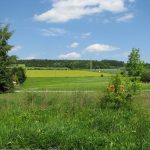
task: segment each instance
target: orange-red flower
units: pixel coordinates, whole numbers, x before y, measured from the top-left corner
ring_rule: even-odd
[[[110,92],[115,92],[115,86],[113,85],[109,85],[111,86],[108,86],[107,90]]]

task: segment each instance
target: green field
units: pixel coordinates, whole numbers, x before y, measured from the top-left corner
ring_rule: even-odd
[[[27,70],[27,79],[23,85],[16,88],[16,89],[23,90],[96,90],[103,89],[108,84],[111,74],[107,73],[101,73],[85,71],[73,70]]]
[[[102,89],[101,90],[105,87],[106,87],[109,81],[110,77],[53,77],[47,78],[41,77],[28,77],[26,81],[19,89],[30,90],[98,90]]]
[[[92,72],[88,71],[72,70],[28,70],[26,71],[27,77],[95,77],[103,75],[106,76],[110,76],[110,74],[108,73],[104,73]]]
[[[66,91],[77,90],[82,91],[86,91],[90,90],[91,91],[95,91],[104,90],[107,86],[111,78],[111,74],[110,73],[100,73],[84,71],[72,70],[27,70],[27,79],[24,84],[18,87],[16,87],[16,90],[28,90],[32,91],[39,90],[50,90],[56,91],[54,90]],[[150,90],[150,84],[142,84],[142,90]],[[101,75],[103,74],[103,78]]]

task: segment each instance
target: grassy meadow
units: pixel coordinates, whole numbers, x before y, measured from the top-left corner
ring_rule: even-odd
[[[117,110],[109,109],[111,108],[103,109],[100,106],[100,102],[105,92],[105,90],[111,78],[111,74],[105,73],[107,74],[84,71],[67,71],[62,70],[56,71],[38,70],[34,72],[34,70],[28,70],[27,73],[28,78],[22,86],[17,87],[17,90],[25,91],[28,90],[32,92],[28,93],[24,92],[3,94],[0,95],[0,149],[49,149],[72,150],[148,150],[150,146],[150,113],[149,109],[150,105],[150,92],[142,91],[139,95],[135,96],[131,105],[131,106]],[[53,93],[48,93],[44,90],[65,91],[75,91],[73,92],[67,92],[61,93],[57,92]],[[142,84],[142,88],[147,90],[150,89],[150,84]],[[42,93],[38,93],[38,90],[42,90]],[[88,90],[93,91],[95,92],[88,92]],[[101,74],[105,75],[102,78]]]
[[[104,149],[105,150],[119,150],[117,149],[126,150],[142,150],[148,150],[150,145],[150,127],[150,122],[149,117],[150,113],[148,109],[150,105],[150,94],[146,92],[134,98],[133,105],[132,103],[134,109],[127,108],[123,108],[118,110],[106,109],[100,109],[100,99],[103,95],[103,92],[91,93],[83,93],[79,92],[71,93],[42,93],[22,93],[6,94],[0,95],[0,136],[0,149],[42,149],[83,150],[89,150],[93,149],[98,150]]]

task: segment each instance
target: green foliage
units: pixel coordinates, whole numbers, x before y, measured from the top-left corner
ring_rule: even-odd
[[[44,93],[28,93],[26,94],[20,93],[0,95],[0,141],[0,149],[42,149],[81,150],[121,150],[128,150],[133,149],[137,150],[139,149],[148,150],[149,146],[150,133],[149,130],[150,120],[148,120],[148,116],[143,113],[139,106],[133,109],[128,109],[124,108],[116,111],[112,109],[100,109],[99,104],[99,93],[92,93],[94,94],[75,92],[77,93],[69,93],[65,94],[61,93],[50,93],[52,94]]]
[[[69,69],[77,70],[80,69],[90,69],[91,60],[39,60],[41,59],[37,60],[38,59],[34,60],[18,60],[18,63],[25,64],[27,68],[28,67],[32,67],[33,69],[35,66],[37,70],[37,68],[39,69],[43,69],[39,67],[46,67],[50,69],[60,69],[58,70],[62,69],[60,68],[68,70]],[[124,66],[124,62],[120,61],[112,60],[104,60],[100,61],[94,60],[92,62],[92,68],[97,69],[104,69],[119,68]]]
[[[17,56],[15,55],[11,55],[13,56],[9,56],[9,60],[10,64],[16,64],[17,62]]]
[[[101,74],[101,77],[104,77],[104,74]]]
[[[141,79],[142,82],[150,82],[150,72],[146,72],[142,74]]]
[[[127,77],[123,77],[120,75],[116,75],[112,77],[112,80],[110,84],[108,85],[106,94],[101,101],[101,106],[104,107],[111,107],[117,109],[121,107],[128,106],[129,106],[132,98],[135,93],[136,93],[140,86],[139,82],[137,80],[131,81],[131,79]]]
[[[135,76],[133,77],[140,76],[141,76],[144,70],[144,63],[145,62],[141,61],[139,52],[141,51],[138,49],[133,48],[132,51],[128,57],[128,61],[126,67],[127,72],[128,70],[128,75],[131,76]]]
[[[0,26],[0,93],[2,92],[6,92],[11,90],[13,87],[10,71],[10,69],[8,69],[8,67],[10,64],[9,55],[8,57],[8,52],[11,50],[12,46],[8,44],[8,41],[12,35],[12,32],[9,31],[9,27],[7,26]]]
[[[12,68],[11,72],[13,80],[14,81],[15,81],[19,84],[20,84],[24,83],[26,79],[25,70],[21,67],[14,67],[16,68]]]

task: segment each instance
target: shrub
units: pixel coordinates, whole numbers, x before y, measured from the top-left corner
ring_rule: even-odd
[[[150,82],[150,72],[146,72],[142,74],[141,79],[142,82]]]
[[[119,75],[117,75],[113,77],[111,83],[109,84],[107,88],[106,95],[102,98],[101,102],[101,106],[104,107],[112,107],[116,109],[117,109],[123,106],[128,106],[126,105],[130,106],[127,104],[130,104],[132,97],[136,92],[139,88],[139,82],[137,80],[131,81],[131,79],[126,77],[123,77]]]
[[[17,67],[19,68],[13,68],[12,71],[12,76],[13,80],[17,82],[18,84],[22,84],[26,79],[25,70],[21,67]]]

